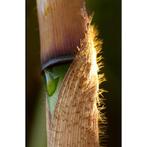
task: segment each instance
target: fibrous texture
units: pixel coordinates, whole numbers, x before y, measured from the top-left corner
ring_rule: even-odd
[[[98,70],[99,70],[97,62],[97,52],[100,48],[101,42],[97,40],[97,51],[95,44],[95,34],[93,26],[89,25],[87,29],[87,33],[85,33],[85,38],[81,42],[80,48],[77,48],[77,52],[75,57],[68,70],[64,78],[59,94],[57,103],[53,117],[48,121],[48,147],[99,147],[99,123],[98,125],[99,114],[97,106],[98,98],[99,85]]]
[[[37,6],[39,22],[40,39],[41,47],[41,61],[42,65],[50,60],[55,59],[62,56],[68,56],[72,55],[74,58],[64,78],[60,87],[58,97],[55,99],[51,99],[55,95],[48,97],[47,95],[46,103],[47,137],[47,143],[48,147],[99,147],[101,143],[101,137],[100,120],[102,120],[100,116],[100,111],[102,104],[100,97],[103,91],[99,89],[99,86],[104,80],[103,74],[99,72],[103,65],[101,61],[101,55],[100,57],[101,47],[101,41],[96,39],[96,32],[94,28],[91,24],[91,18],[88,17],[84,4],[84,0],[37,0]],[[56,86],[58,87],[55,80],[61,80],[53,77],[54,84],[52,82],[47,85],[54,85],[54,86],[48,89],[48,94],[51,95],[54,91]],[[47,76],[49,72],[45,72]]]

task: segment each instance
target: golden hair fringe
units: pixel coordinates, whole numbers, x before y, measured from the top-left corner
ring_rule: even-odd
[[[105,132],[106,120],[103,110],[105,107],[103,99],[103,93],[106,90],[100,89],[100,86],[105,80],[104,74],[102,72],[103,65],[101,51],[101,46],[103,42],[96,38],[98,34],[94,26],[90,24],[91,19],[88,19],[87,26],[87,32],[85,32],[85,38],[81,41],[81,45],[77,48],[75,57],[68,70],[65,76],[60,90],[57,104],[55,109],[54,116],[47,125],[48,147],[98,147],[106,145],[106,136]]]

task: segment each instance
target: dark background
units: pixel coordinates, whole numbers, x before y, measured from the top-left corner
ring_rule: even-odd
[[[103,41],[103,46],[104,68],[105,76],[107,80],[103,85],[105,89],[110,92],[104,94],[106,101],[105,100],[106,106],[106,115],[108,120],[107,131],[108,136],[107,143],[107,147],[121,147],[121,0],[86,0],[89,12],[94,12],[93,22],[97,27],[100,33],[100,37]],[[46,147],[45,130],[44,109],[43,104],[44,106],[44,100],[40,99],[40,95],[39,95],[41,87],[40,70],[40,55],[39,46],[40,48],[39,39],[39,33],[38,26],[36,5],[36,1],[26,0],[26,79],[27,77],[26,86],[26,91],[27,95],[26,96],[26,129],[27,147]]]

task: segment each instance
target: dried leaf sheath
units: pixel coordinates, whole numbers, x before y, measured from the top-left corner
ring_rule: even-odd
[[[76,56],[67,73],[64,79],[63,83],[61,87],[57,104],[55,109],[54,116],[50,121],[49,125],[48,136],[48,146],[51,147],[99,147],[99,136],[98,121],[99,115],[98,110],[96,105],[98,97],[98,88],[99,83],[97,74],[98,70],[97,61],[96,56],[97,56],[94,39],[94,34],[92,26],[90,26],[87,33],[85,35],[85,39],[81,43],[80,49],[78,49]]]
[[[99,130],[100,126],[98,123],[98,119],[100,118],[96,103],[101,102],[98,97],[98,91],[100,94],[99,85],[103,80],[103,77],[99,79],[99,75],[97,76],[98,71],[98,67],[101,68],[101,56],[98,57],[98,66],[96,57],[100,50],[101,41],[95,41],[95,33],[92,26],[89,26],[89,19],[85,10],[84,0],[75,0],[71,1],[67,0],[37,0],[37,5],[39,24],[40,35],[41,51],[41,63],[43,64],[54,58],[65,55],[74,55],[77,45],[79,48],[75,55],[76,55],[73,62],[70,67],[65,77],[61,87],[58,99],[53,118],[51,118],[49,112],[48,104],[46,101],[47,125],[47,131],[48,147],[99,147],[100,140],[99,137]],[[97,47],[97,51],[96,51],[95,42]],[[80,46],[80,40],[82,41]]]

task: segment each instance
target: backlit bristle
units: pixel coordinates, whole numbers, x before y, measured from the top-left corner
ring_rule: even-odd
[[[97,52],[100,53],[101,47],[101,40],[95,40],[95,30],[93,26],[89,25],[87,27],[87,33],[85,33],[85,38],[81,42],[80,46],[77,49],[76,55],[67,72],[64,78],[59,94],[57,103],[54,112],[54,116],[51,120],[51,123],[49,127],[48,134],[48,145],[53,147],[60,146],[68,147],[73,146],[88,147],[92,146],[93,147],[99,147],[105,145],[105,135],[104,133],[106,122],[104,115],[101,110],[104,108],[103,101],[101,96],[104,91],[99,87],[100,85],[105,79],[103,74],[98,74],[99,70],[100,72],[99,64],[101,61],[101,56],[97,57]],[[100,57],[98,64],[96,59]],[[97,108],[97,102],[99,105]]]
[[[105,81],[104,75],[101,70],[103,67],[101,52],[102,41],[96,38],[98,34],[94,26],[90,24],[92,18],[89,18],[85,9],[84,0],[38,0],[37,3],[38,8],[39,28],[40,32],[41,54],[41,61],[42,65],[49,61],[49,60],[56,59],[59,57],[68,56],[74,55],[74,58],[64,78],[60,89],[58,98],[53,115],[52,119],[47,121],[47,127],[48,147],[55,147],[59,146],[68,147],[72,146],[89,147],[89,146],[96,147],[100,147],[100,145],[104,145],[105,137],[104,133],[106,122],[102,109],[104,109],[103,94],[104,90],[100,89],[100,86],[103,81]],[[47,115],[48,117],[48,110]]]

